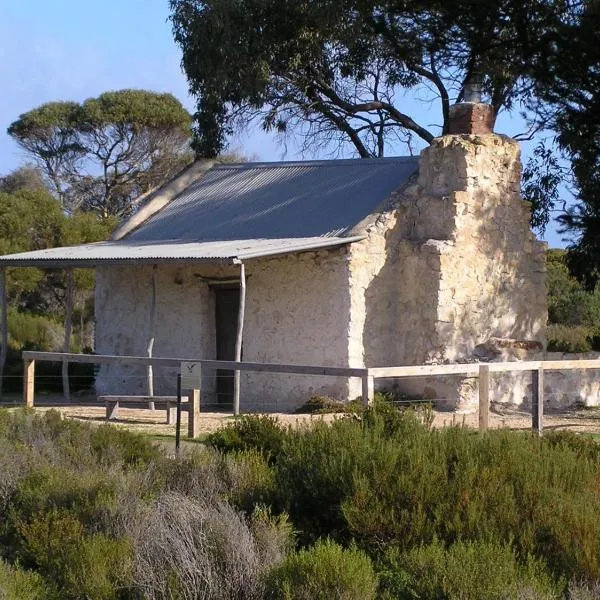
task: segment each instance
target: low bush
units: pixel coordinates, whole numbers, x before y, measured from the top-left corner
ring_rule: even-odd
[[[320,540],[312,547],[291,554],[279,565],[273,568],[267,577],[266,599],[275,600],[371,600],[375,598],[377,580],[370,560],[366,554],[353,547],[345,549],[331,540]]]
[[[243,451],[226,454],[198,449],[185,455],[176,461],[164,461],[158,466],[160,471],[154,471],[152,487],[157,490],[172,491],[190,497],[208,500],[225,499],[233,505],[250,514],[257,505],[267,505],[271,503],[275,492],[275,477],[264,456],[256,450]]]
[[[218,600],[259,600],[264,597],[263,574],[272,564],[281,560],[290,544],[290,527],[283,521],[270,518],[266,513],[256,514],[250,523],[227,503],[196,500],[171,492],[159,496],[152,505],[131,514],[125,529],[130,537],[134,548],[134,585],[147,600],[188,599],[202,598]]]
[[[344,402],[327,396],[315,395],[297,409],[295,412],[299,414],[319,414],[342,413],[361,413],[363,410],[363,405],[361,400],[355,400],[348,402]]]
[[[286,435],[286,429],[282,427],[276,418],[268,415],[242,416],[227,426],[208,436],[207,443],[211,447],[223,452],[242,451],[251,449],[260,451],[270,462],[275,461],[281,450],[281,446]]]
[[[596,490],[599,476],[598,448],[593,441],[579,439],[576,445],[567,438],[549,436],[548,441],[526,433],[495,431],[483,436],[460,427],[430,431],[413,413],[383,413],[367,412],[362,422],[344,418],[329,425],[319,423],[305,431],[291,431],[287,433],[275,467],[279,510],[287,510],[304,543],[326,534],[343,543],[353,540],[375,556],[391,544],[405,550],[438,539],[449,545],[457,540],[497,539],[514,545],[519,554],[542,557],[557,576],[600,579],[600,498]]]
[[[573,326],[558,324],[552,324],[547,326],[547,350],[552,352],[581,353],[589,352],[596,348],[595,340],[596,330],[586,326]]]
[[[385,568],[380,575],[381,581],[381,598],[389,600],[439,600],[504,600],[508,599],[539,600],[559,600],[563,583],[554,584],[542,561],[530,558],[520,564],[514,550],[507,544],[486,541],[458,542],[447,548],[437,540],[430,544],[416,547],[403,553],[393,549],[386,551]]]
[[[58,600],[58,594],[47,585],[39,574],[13,567],[0,559],[0,599],[5,600]]]
[[[39,513],[27,523],[21,523],[18,528],[21,540],[19,556],[23,562],[34,568],[49,581],[53,582],[60,591],[60,597],[66,600],[76,600],[82,598],[89,600],[115,600],[119,597],[119,591],[131,583],[132,556],[131,547],[126,540],[113,539],[101,533],[87,533],[81,522],[68,511],[54,509],[44,513]]]

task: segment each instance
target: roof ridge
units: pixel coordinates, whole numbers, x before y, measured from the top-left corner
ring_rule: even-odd
[[[347,166],[351,164],[358,166],[366,166],[374,164],[417,161],[420,156],[399,156],[395,157],[367,158],[334,159],[299,161],[266,161],[239,163],[215,163],[211,169],[215,170],[265,168],[273,167],[280,168],[292,167],[313,166],[322,167]]]

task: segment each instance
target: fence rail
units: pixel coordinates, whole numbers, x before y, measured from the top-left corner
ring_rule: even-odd
[[[351,377],[360,378],[362,382],[362,398],[365,403],[371,403],[374,397],[375,380],[385,378],[400,378],[454,375],[479,378],[479,430],[484,431],[488,429],[490,394],[490,374],[527,371],[531,373],[533,397],[532,402],[532,428],[541,434],[543,426],[544,372],[555,370],[575,370],[600,369],[600,359],[584,360],[503,362],[495,363],[474,363],[363,368],[329,367],[325,366],[243,362],[182,358],[103,355],[50,352],[24,351],[22,355],[24,362],[24,386],[23,390],[24,404],[29,407],[34,406],[35,361],[73,363],[110,364],[136,364],[146,366],[180,367],[181,363],[193,361],[200,364],[201,368],[288,374],[319,375],[337,377]],[[190,397],[191,407],[199,406],[200,390],[192,390]]]

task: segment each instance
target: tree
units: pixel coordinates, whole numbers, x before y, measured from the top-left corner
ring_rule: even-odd
[[[548,282],[548,329],[547,333],[549,349],[570,352],[579,352],[600,349],[600,289],[588,291],[570,274],[567,263],[567,256],[564,250],[548,250],[547,256]]]
[[[555,40],[545,62],[536,73],[539,96],[549,105],[548,116],[551,125],[557,132],[557,143],[570,162],[571,170],[570,181],[575,200],[574,205],[559,219],[563,227],[562,231],[573,236],[567,257],[570,269],[588,289],[594,289],[600,277],[600,47],[598,43],[600,16],[600,1],[590,0],[577,22],[564,24]]]
[[[326,0],[314,4],[293,0],[170,0],[174,36],[183,51],[183,66],[198,104],[195,119],[195,150],[200,154],[213,157],[225,147],[228,134],[252,121],[258,121],[266,130],[299,132],[312,147],[349,144],[360,157],[385,155],[387,145],[399,141],[409,144],[415,136],[429,143],[435,134],[447,131],[450,104],[481,88],[496,110],[529,102],[534,92],[533,66],[540,61],[562,25],[575,20],[585,0],[492,0],[484,2],[473,0]],[[403,108],[406,91],[420,94],[425,101],[438,103],[434,126],[419,122]]]
[[[8,132],[30,155],[43,172],[63,207],[71,212],[79,209],[95,212],[103,217],[114,216],[122,217],[131,212],[135,199],[142,193],[168,180],[191,160],[189,149],[191,116],[172,95],[140,90],[122,90],[104,93],[79,104],[72,102],[56,102],[45,104],[22,115],[8,128]]]
[[[57,201],[47,189],[33,188],[26,185],[12,193],[0,192],[0,254],[21,252],[74,244],[87,243],[108,239],[116,222],[115,218],[102,219],[91,213],[77,212],[70,216],[66,215]],[[55,335],[64,316],[66,289],[65,275],[63,271],[26,268],[10,268],[9,272],[7,297],[12,311],[8,322],[11,327],[11,342],[14,347],[22,348],[24,343],[34,343],[33,338],[37,335],[47,341],[52,338],[58,345],[63,341]],[[80,348],[91,345],[90,325],[93,321],[93,303],[94,273],[88,269],[76,269],[74,279],[74,315],[76,319],[76,332]],[[14,180],[20,174],[18,170],[5,178]],[[36,347],[49,349],[40,342]]]
[[[45,191],[49,191],[44,179],[44,175],[40,169],[33,166],[25,166],[17,168],[7,175],[0,177],[0,193],[12,194],[20,190]]]

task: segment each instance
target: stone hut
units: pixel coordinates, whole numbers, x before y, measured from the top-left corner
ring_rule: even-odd
[[[530,206],[520,198],[520,153],[517,141],[491,132],[485,119],[477,119],[479,105],[457,107],[449,135],[437,138],[419,157],[270,163],[224,164],[197,162],[165,186],[151,194],[136,213],[118,229],[110,242],[1,257],[0,266],[92,267],[96,269],[96,353],[145,356],[151,339],[155,356],[234,360],[239,315],[241,275],[244,282],[243,361],[350,367],[411,365],[486,360],[493,345],[530,344],[542,346],[546,319],[545,246],[529,231]],[[360,380],[314,376],[245,373],[241,381],[241,410],[292,410],[315,393],[346,399],[360,395]],[[103,365],[96,380],[98,393],[146,394],[144,369],[125,365]],[[413,380],[405,392],[440,399],[455,407],[472,393],[466,379]],[[220,372],[205,375],[203,403],[225,405],[231,402],[232,374]],[[174,371],[156,372],[155,393],[174,393]]]

